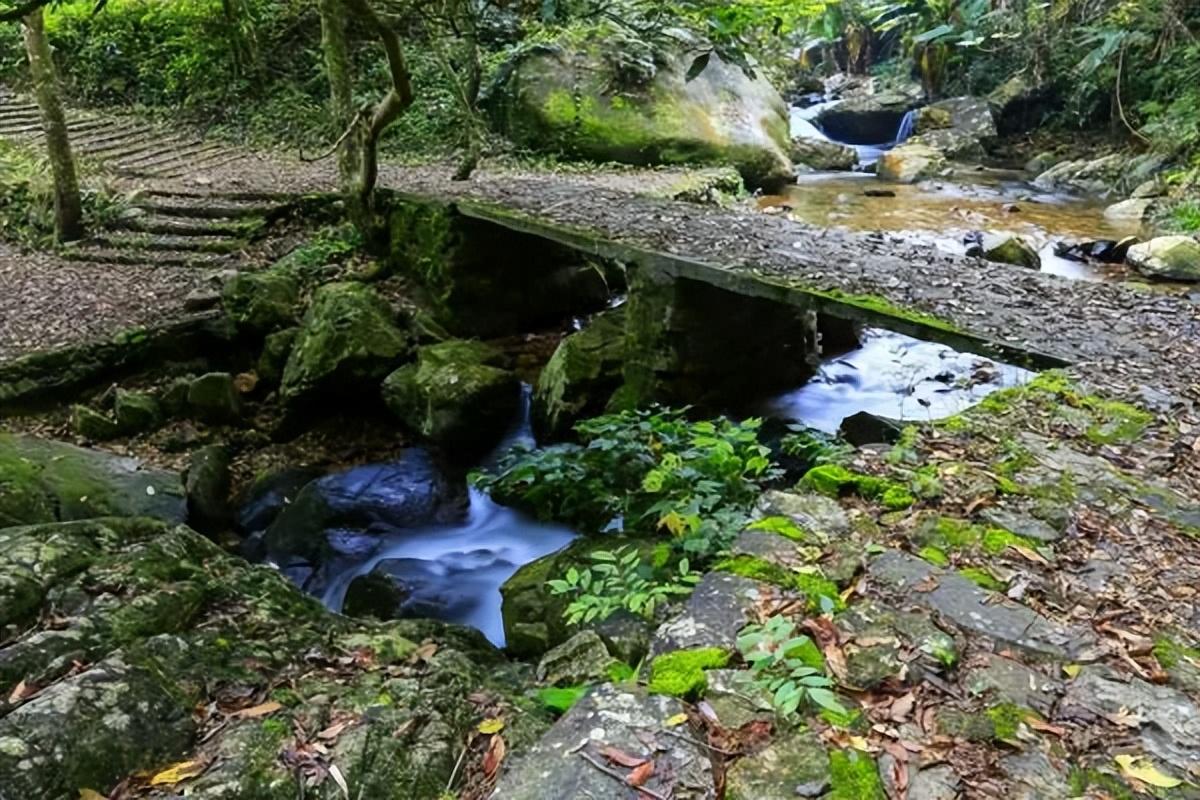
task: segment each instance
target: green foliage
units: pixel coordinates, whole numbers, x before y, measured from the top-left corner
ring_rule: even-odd
[[[558,714],[566,713],[587,691],[589,687],[585,686],[571,686],[567,687],[549,687],[538,690],[537,699],[546,709]]]
[[[795,624],[782,616],[773,616],[761,625],[750,625],[743,629],[738,636],[737,645],[742,656],[750,665],[756,683],[771,694],[773,706],[780,715],[787,717],[794,715],[801,707],[830,710],[838,714],[847,713],[832,690],[833,682],[823,673],[823,664],[815,664],[811,654],[815,648],[809,637],[802,635],[797,636]]]
[[[701,695],[708,684],[703,670],[724,668],[729,660],[730,654],[720,648],[711,647],[676,651],[655,657],[651,663],[651,675],[647,690],[653,693],[692,698]]]
[[[48,163],[45,158],[33,155],[30,151],[0,141],[0,238],[35,247],[49,247],[54,241],[54,196],[52,179]],[[86,228],[100,227],[117,218],[125,207],[124,198],[106,188],[85,183],[80,190]]]
[[[560,521],[587,533],[613,528],[644,535],[668,532],[685,552],[704,557],[723,549],[744,526],[747,511],[765,484],[778,475],[767,448],[758,442],[759,419],[734,422],[724,418],[694,422],[685,419],[683,410],[649,409],[599,417],[579,423],[575,429],[581,443],[556,445],[539,450],[517,449],[507,454],[493,472],[475,476],[475,483],[499,501],[525,508],[541,519]]]
[[[593,551],[589,557],[595,563],[581,571],[571,566],[563,579],[551,579],[546,583],[552,595],[569,595],[574,597],[563,612],[569,624],[573,625],[606,619],[621,608],[647,619],[653,619],[656,611],[673,597],[686,596],[700,580],[700,574],[691,570],[687,559],[682,559],[673,571],[657,577],[653,568],[642,563],[643,555],[636,547],[626,546],[613,551]]]
[[[842,466],[834,464],[828,464],[815,467],[807,472],[801,482],[804,487],[832,497],[839,497],[853,494],[868,500],[877,501],[887,510],[901,510],[914,505],[915,498],[907,487],[886,479],[854,472]]]
[[[799,591],[805,595],[808,609],[814,613],[831,613],[845,609],[845,605],[839,594],[837,585],[825,577],[815,565],[799,570],[792,570],[753,556],[743,554],[721,560],[714,565],[714,569],[728,572],[755,580]]]
[[[789,425],[789,433],[784,436],[780,443],[780,449],[784,454],[801,460],[811,466],[846,461],[854,452],[854,448],[844,441],[820,431],[800,425]]]
[[[1188,200],[1177,205],[1171,209],[1170,220],[1172,227],[1183,232],[1193,232],[1200,231],[1200,200]],[[1200,97],[1196,101],[1200,104]]]

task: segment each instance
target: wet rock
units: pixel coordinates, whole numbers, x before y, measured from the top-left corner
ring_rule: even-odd
[[[473,552],[460,553],[434,560],[411,558],[384,559],[377,564],[368,575],[356,577],[347,588],[344,607],[345,613],[354,616],[370,615],[380,619],[438,619],[448,621],[462,621],[469,618],[481,603],[487,587],[474,572],[474,567],[495,564],[511,568],[512,564],[499,558],[491,550],[481,549]],[[371,535],[352,538],[353,546],[372,550],[377,543]]]
[[[605,679],[609,668],[615,663],[600,636],[595,631],[583,630],[573,636],[565,642],[549,650],[539,662],[536,671],[537,680],[550,685],[579,685]]]
[[[981,98],[966,96],[960,96],[935,102],[928,106],[934,113],[945,112],[948,117],[948,125],[943,126],[961,131],[979,140],[996,137],[997,131],[993,113],[987,101]]]
[[[0,719],[0,776],[6,796],[40,798],[77,796],[80,787],[108,793],[121,778],[135,771],[155,767],[177,760],[189,747],[195,732],[190,708],[175,688],[167,685],[153,671],[129,664],[118,653],[50,687]]]
[[[1130,190],[1162,170],[1166,162],[1162,156],[1155,154],[1145,154],[1131,158],[1124,154],[1117,153],[1090,160],[1085,159],[1061,162],[1039,174],[1033,185],[1045,191],[1065,190],[1105,196]]]
[[[674,651],[702,648],[717,648],[730,652],[736,651],[736,638],[740,630],[754,618],[754,610],[762,597],[762,586],[751,579],[720,572],[713,572],[705,575],[688,598],[679,614],[659,627],[650,648],[650,657]]]
[[[164,471],[145,469],[137,460],[34,437],[0,434],[0,527],[111,516],[143,516],[181,523],[185,517],[184,491],[178,476]]]
[[[241,416],[241,401],[232,374],[218,372],[203,375],[192,381],[188,389],[187,404],[190,411],[197,419],[214,424],[226,424],[236,422]]]
[[[604,764],[600,749],[609,745],[631,756],[655,760],[654,774],[643,785],[654,792],[683,800],[709,800],[715,797],[711,764],[703,748],[681,738],[657,734],[662,730],[663,721],[685,711],[682,702],[663,695],[647,695],[641,690],[626,690],[607,684],[592,689],[559,720],[540,741],[521,756],[509,759],[491,797],[495,800],[545,800],[549,798],[595,798],[599,800],[622,800],[636,793],[589,763],[580,752]],[[646,745],[647,736],[653,737],[655,750]]]
[[[795,569],[805,565],[805,561],[800,552],[800,543],[773,532],[746,530],[741,532],[730,547],[730,553],[734,556],[751,556],[762,561],[789,569]]]
[[[285,507],[291,504],[304,486],[326,474],[322,469],[297,467],[286,469],[265,475],[257,480],[246,490],[238,503],[237,525],[244,534],[264,531]]]
[[[240,331],[262,335],[294,324],[300,300],[301,283],[289,270],[274,268],[255,272],[241,272],[224,286],[222,298],[225,311]]]
[[[1088,660],[1096,657],[1097,640],[1093,633],[1080,627],[1064,625],[1044,617],[1027,607],[1010,601],[995,602],[995,596],[961,575],[941,570],[914,556],[890,550],[873,560],[868,567],[871,578],[890,590],[902,593],[908,602],[940,613],[944,618],[966,631],[993,639],[998,643],[1019,649],[1031,655],[1054,659]]]
[[[863,195],[869,197],[895,197],[897,192],[887,189],[868,188],[863,190]]]
[[[1004,529],[1021,536],[1043,542],[1052,543],[1062,538],[1064,532],[1050,524],[1029,514],[999,506],[991,506],[981,511],[980,516],[983,520],[997,527]]]
[[[557,439],[567,436],[575,422],[603,412],[612,394],[621,384],[625,352],[625,311],[623,307],[598,314],[582,331],[566,336],[540,374],[534,390],[531,412],[535,432],[542,438]]]
[[[501,438],[517,416],[521,400],[519,382],[515,374],[498,366],[504,358],[500,352],[479,342],[454,340],[418,348],[416,363],[406,365],[391,373],[382,383],[383,402],[406,426],[422,437],[451,450],[474,454],[487,451]]]
[[[1059,257],[1079,262],[1086,263],[1093,260],[1105,263],[1121,263],[1125,261],[1128,249],[1139,241],[1136,237],[1131,236],[1121,240],[1096,240],[1072,244],[1063,242],[1056,243],[1054,247],[1055,254]]]
[[[1044,152],[1034,156],[1026,162],[1023,168],[1028,173],[1035,176],[1041,175],[1063,161],[1064,159],[1057,154],[1052,152]]]
[[[707,685],[704,694],[705,700],[716,715],[721,726],[729,731],[756,721],[771,721],[775,714],[771,694],[762,684],[757,682],[750,670],[725,669],[705,670]]]
[[[203,533],[214,535],[227,529],[231,519],[229,500],[231,484],[230,468],[231,464],[230,454],[223,445],[210,445],[198,450],[191,455],[184,479],[187,502],[189,526]]]
[[[1200,281],[1200,243],[1190,236],[1176,235],[1153,238],[1149,241],[1130,247],[1127,254],[1127,262],[1140,273],[1152,278],[1186,281]]]
[[[825,109],[816,117],[815,124],[832,139],[851,144],[880,144],[894,141],[905,114],[915,105],[912,99],[905,94],[888,92],[850,98]]]
[[[1015,800],[1057,800],[1072,796],[1069,769],[1057,759],[1052,760],[1047,754],[1037,748],[1031,748],[1019,753],[1005,756],[1000,761],[1001,769],[1010,780],[1010,790],[1007,796]]]
[[[795,164],[807,166],[818,171],[850,171],[858,164],[858,152],[852,147],[824,139],[808,137],[794,137],[791,142],[790,157]]]
[[[1107,206],[1104,211],[1104,218],[1119,221],[1143,221],[1151,215],[1154,205],[1154,200],[1145,198],[1132,198]]]
[[[116,421],[106,414],[81,404],[71,406],[71,429],[80,437],[95,442],[105,441],[116,438],[121,435],[121,430]]]
[[[755,511],[758,517],[783,516],[788,518],[803,531],[813,536],[816,541],[822,542],[841,538],[850,533],[851,525],[845,511],[837,501],[827,496],[813,493],[787,492],[776,490],[768,490],[759,499]]]
[[[1167,187],[1161,179],[1157,178],[1152,178],[1137,185],[1130,194],[1131,199],[1137,199],[1156,198],[1164,196],[1168,193]]]
[[[588,623],[588,627],[599,635],[611,655],[627,664],[637,664],[644,658],[648,650],[654,632],[652,623],[644,618],[622,609],[603,620],[596,622]]]
[[[265,541],[272,555],[287,561],[297,558],[317,564],[334,551],[335,539],[359,537],[371,542],[379,535],[404,529],[459,520],[466,511],[465,487],[451,482],[437,468],[426,452],[409,448],[394,462],[361,466],[339,473],[325,476],[306,485],[291,504],[286,506],[268,528]]]
[[[810,730],[784,733],[762,750],[738,759],[726,774],[726,800],[793,800],[797,796],[796,787],[828,783],[830,776],[830,761],[824,746],[818,737]]]
[[[901,659],[902,651],[915,650],[927,657],[924,668],[942,670],[957,663],[958,651],[954,638],[937,627],[925,615],[888,608],[874,601],[864,601],[855,604],[838,617],[838,626],[851,639],[846,648],[848,679],[852,685],[864,688],[873,688],[892,678],[908,682],[920,679],[918,674],[912,673],[912,668],[923,666],[920,662],[909,663]]]
[[[971,694],[989,696],[991,706],[1000,703],[1008,703],[1035,710],[1044,715],[1048,715],[1062,690],[1060,682],[1019,662],[992,654],[984,654],[983,662],[969,669],[962,684]]]
[[[1059,709],[1059,716],[1085,722],[1119,715],[1133,722],[1145,751],[1164,763],[1185,774],[1200,762],[1200,708],[1185,694],[1171,687],[1157,686],[1136,678],[1122,678],[1104,666],[1089,666],[1083,668],[1077,677],[1067,683],[1066,692]]]
[[[894,444],[899,438],[905,424],[898,420],[891,419],[865,411],[843,418],[838,434],[852,445],[859,446],[871,444]]]
[[[256,364],[256,370],[262,385],[269,387],[275,387],[279,385],[292,347],[299,332],[299,327],[291,327],[271,333],[265,337],[262,350]]]
[[[582,537],[565,548],[523,565],[501,586],[502,612],[507,650],[514,655],[529,658],[538,657],[554,646],[566,640],[571,634],[562,615],[567,603],[563,596],[550,595],[546,585],[547,580],[561,577],[571,567],[578,569],[591,563],[588,555],[595,550],[611,550],[631,542],[595,541]]]
[[[983,234],[968,246],[967,254],[983,258],[992,262],[1009,264],[1039,271],[1042,261],[1037,251],[1022,238],[1014,236],[1004,236],[993,234]]]
[[[939,152],[949,159],[957,161],[973,161],[981,159],[985,156],[985,150],[979,139],[968,132],[955,128],[945,128],[931,131],[911,138],[907,141],[914,145],[922,145],[930,147]]]
[[[395,579],[384,570],[376,568],[365,575],[361,575],[353,579],[348,586],[343,600],[342,613],[352,617],[373,617],[381,620],[396,619],[410,595],[409,588]]]
[[[499,128],[517,143],[598,160],[639,164],[702,163],[735,166],[750,187],[775,187],[793,180],[793,169],[787,154],[790,142],[787,108],[780,94],[761,76],[751,78],[737,65],[723,61],[715,52],[699,63],[693,53],[703,49],[703,43],[649,43],[620,28],[600,24],[550,45],[524,49],[502,69],[485,102]]]
[[[159,401],[152,394],[118,389],[114,400],[114,414],[117,426],[125,434],[133,434],[153,430],[161,424],[163,414]]]
[[[304,318],[284,370],[280,393],[285,403],[292,405],[319,395],[342,396],[362,391],[363,387],[379,381],[409,355],[410,345],[407,335],[397,326],[392,310],[374,289],[360,283],[344,282],[327,284],[318,289]]]
[[[945,157],[940,151],[922,143],[905,143],[883,154],[879,159],[877,175],[882,180],[900,183],[914,183],[920,180],[936,176],[946,167]]]

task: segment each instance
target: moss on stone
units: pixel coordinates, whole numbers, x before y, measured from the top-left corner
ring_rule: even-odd
[[[707,680],[703,670],[710,669],[719,669],[726,666],[731,655],[723,649],[713,647],[688,650],[681,650],[657,656],[651,663],[651,676],[648,686],[649,692],[689,698],[700,696],[707,687]]]
[[[1200,667],[1200,649],[1185,645],[1163,634],[1159,634],[1154,637],[1153,655],[1165,669],[1170,669],[1176,666],[1183,660],[1189,660]]]
[[[867,754],[854,750],[835,750],[829,753],[830,763],[830,778],[831,788],[827,800],[887,800],[874,760]]]
[[[907,487],[884,478],[854,472],[841,465],[833,464],[825,464],[811,468],[800,481],[802,486],[832,497],[838,497],[854,494],[866,499],[880,502],[887,510],[898,510],[911,507],[916,500]]]
[[[985,710],[986,717],[992,722],[995,738],[1005,741],[1016,741],[1020,726],[1029,718],[1038,716],[1036,712],[1011,703],[1002,703]]]
[[[1005,586],[987,571],[981,568],[969,567],[958,571],[961,576],[971,581],[982,588],[991,591],[1000,592],[1004,591]]]
[[[835,583],[819,573],[797,572],[755,556],[743,554],[724,559],[714,566],[715,570],[729,572],[736,575],[798,591],[804,594],[810,611],[821,612],[843,610],[845,606]]]
[[[931,545],[920,548],[918,555],[922,558],[939,567],[945,567],[949,565],[949,559],[945,552],[939,548]]]

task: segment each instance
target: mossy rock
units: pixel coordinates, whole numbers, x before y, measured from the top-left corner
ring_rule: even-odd
[[[625,349],[625,313],[622,307],[597,315],[582,331],[566,336],[540,374],[533,394],[531,411],[534,428],[540,438],[557,439],[566,436],[577,421],[603,412],[607,403],[621,383]]]
[[[71,407],[71,414],[70,418],[72,430],[79,436],[94,442],[111,440],[121,436],[121,428],[111,416],[82,404],[76,404]]]
[[[125,434],[139,433],[153,430],[161,424],[163,416],[161,404],[153,394],[120,389],[115,393],[114,414],[118,428]]]
[[[299,331],[299,327],[290,327],[267,335],[263,342],[263,346],[256,365],[256,370],[260,385],[271,387],[277,387],[281,381],[290,353]]]
[[[257,272],[242,272],[225,285],[222,296],[223,304],[226,313],[240,331],[258,335],[263,335],[294,323],[300,301],[301,283],[289,270],[276,268]]]
[[[178,476],[167,472],[145,469],[135,460],[54,441],[25,436],[0,434],[0,527],[111,516],[148,516],[181,523],[185,516],[182,486]]]
[[[282,376],[281,397],[289,405],[321,395],[348,396],[362,392],[365,386],[379,381],[410,354],[409,336],[397,325],[395,313],[373,288],[359,282],[328,283],[317,290],[294,343]]]
[[[782,731],[777,739],[760,751],[740,758],[726,773],[726,800],[794,800],[798,793],[802,796],[815,796],[830,780],[830,758],[820,739],[810,730]]]
[[[523,48],[500,72],[496,84],[489,90],[487,104],[498,127],[518,144],[589,159],[643,165],[688,163],[735,166],[749,187],[777,187],[795,178],[789,156],[790,134],[786,103],[761,75],[751,78],[744,70],[711,52],[699,63],[692,52],[705,49],[703,43],[651,45],[619,27],[602,25],[586,30],[574,30],[551,45]]]
[[[236,422],[241,416],[241,399],[231,374],[222,372],[204,374],[192,381],[188,389],[187,403],[189,411],[199,420],[215,424],[224,424]]]
[[[482,452],[493,446],[516,419],[520,403],[520,386],[516,374],[494,365],[502,363],[502,355],[492,348],[477,342],[453,340],[417,349],[417,363],[405,365],[389,375],[383,382],[382,391],[385,404],[408,427],[422,437],[448,448]]]

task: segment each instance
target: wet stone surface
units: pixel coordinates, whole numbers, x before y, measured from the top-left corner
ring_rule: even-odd
[[[650,648],[650,658],[677,650],[715,647],[731,652],[735,650],[738,631],[752,620],[752,611],[764,592],[762,585],[750,579],[725,573],[714,572],[705,575],[686,601],[680,614],[659,627]]]

